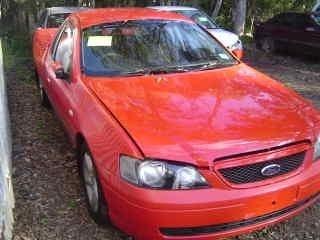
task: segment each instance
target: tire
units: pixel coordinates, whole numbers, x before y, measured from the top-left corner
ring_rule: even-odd
[[[261,39],[259,44],[261,48],[261,50],[267,53],[274,53],[276,51],[275,44],[274,40],[271,38],[264,38],[262,39]]]
[[[38,76],[37,85],[39,91],[40,99],[40,101],[41,105],[47,109],[51,109],[52,107],[49,99],[43,87],[42,86],[41,81]]]
[[[81,148],[79,155],[79,171],[83,186],[85,194],[86,202],[89,214],[95,222],[99,225],[105,225],[110,224],[108,213],[108,207],[104,197],[99,179],[93,159],[88,147],[84,144]]]
[[[39,76],[36,69],[34,70],[35,80],[36,85],[39,89],[40,84],[39,81]]]

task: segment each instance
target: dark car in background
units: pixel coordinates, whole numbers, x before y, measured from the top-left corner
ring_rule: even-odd
[[[294,53],[305,55],[310,55],[318,57],[320,56],[320,14],[312,13],[291,13],[282,13],[265,22],[258,24],[255,28],[254,37],[258,48],[268,52],[273,52],[279,50],[283,50]]]

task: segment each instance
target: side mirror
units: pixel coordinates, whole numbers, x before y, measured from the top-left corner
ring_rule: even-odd
[[[63,66],[58,62],[54,62],[52,66],[54,72],[56,76],[56,78],[61,79],[67,79],[68,77],[68,75],[64,70]]]
[[[235,50],[232,51],[232,52],[238,59],[242,59],[243,57],[243,50],[237,49]]]

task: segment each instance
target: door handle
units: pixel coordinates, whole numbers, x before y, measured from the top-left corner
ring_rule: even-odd
[[[68,114],[70,117],[74,117],[74,111],[71,109],[68,110]]]

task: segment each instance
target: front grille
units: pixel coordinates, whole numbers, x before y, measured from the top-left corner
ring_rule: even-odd
[[[302,164],[305,156],[305,152],[300,153],[284,157],[268,161],[253,164],[234,167],[222,169],[219,169],[219,171],[226,180],[234,184],[244,184],[256,182],[266,180],[270,178],[282,175],[287,174],[299,168]],[[273,164],[280,165],[280,171],[272,176],[266,176],[262,174],[262,169]]]
[[[180,237],[185,236],[193,236],[207,234],[211,234],[229,231],[240,228],[250,226],[256,224],[262,223],[273,219],[280,218],[295,211],[304,206],[310,204],[317,199],[320,195],[317,194],[303,201],[296,203],[296,204],[281,210],[253,218],[236,222],[232,222],[224,224],[213,225],[209,226],[190,227],[182,228],[161,228],[160,231],[163,235],[170,236]]]

